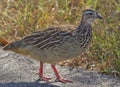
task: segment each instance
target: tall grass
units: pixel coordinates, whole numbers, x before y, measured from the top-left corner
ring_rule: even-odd
[[[32,32],[40,30],[45,27],[52,25],[65,25],[63,24],[76,26],[79,24],[81,16],[82,11],[87,8],[91,8],[97,10],[103,16],[103,20],[101,21],[96,21],[93,26],[93,38],[91,43],[88,49],[84,52],[80,58],[74,59],[74,63],[73,61],[71,62],[69,61],[68,65],[77,66],[82,66],[86,65],[89,69],[94,69],[99,71],[108,72],[117,72],[119,75],[120,69],[120,1],[118,0],[1,0],[0,3],[0,37],[4,37],[8,39],[9,41],[13,41],[21,38],[32,33]]]

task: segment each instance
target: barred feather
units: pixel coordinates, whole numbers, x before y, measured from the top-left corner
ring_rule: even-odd
[[[32,45],[36,47],[40,50],[44,48],[54,47],[56,43],[57,44],[60,44],[72,36],[72,33],[69,31],[61,30],[59,30],[63,28],[64,30],[64,27],[61,27],[55,26],[49,29],[46,29],[46,30],[33,33],[32,35],[27,37],[22,40],[22,42],[26,44],[27,45]]]

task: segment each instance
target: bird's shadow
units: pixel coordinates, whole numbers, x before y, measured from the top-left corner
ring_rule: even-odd
[[[36,82],[11,82],[9,83],[0,83],[0,87],[61,87],[56,85],[49,83],[42,83],[38,82],[40,83]]]

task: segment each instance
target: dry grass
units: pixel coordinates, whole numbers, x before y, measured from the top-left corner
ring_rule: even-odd
[[[120,69],[120,1],[118,0],[1,0],[0,3],[0,37],[4,37],[10,41],[13,41],[21,38],[33,32],[48,26],[53,25],[61,25],[65,24],[68,25],[73,25],[77,26],[79,23],[81,17],[81,13],[84,9],[89,8],[96,9],[102,15],[104,19],[101,21],[96,21],[94,25],[93,26],[93,39],[88,49],[78,58],[71,60],[66,61],[61,64],[63,65],[67,65],[75,67],[83,67],[88,69],[92,69],[104,72],[117,72],[119,75]]]

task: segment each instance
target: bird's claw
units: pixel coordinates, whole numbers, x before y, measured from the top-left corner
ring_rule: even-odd
[[[68,83],[73,83],[73,81],[64,79],[62,78],[58,78],[54,81],[65,83],[70,82]]]
[[[47,81],[47,82],[52,78],[43,77],[38,78],[42,81]]]

